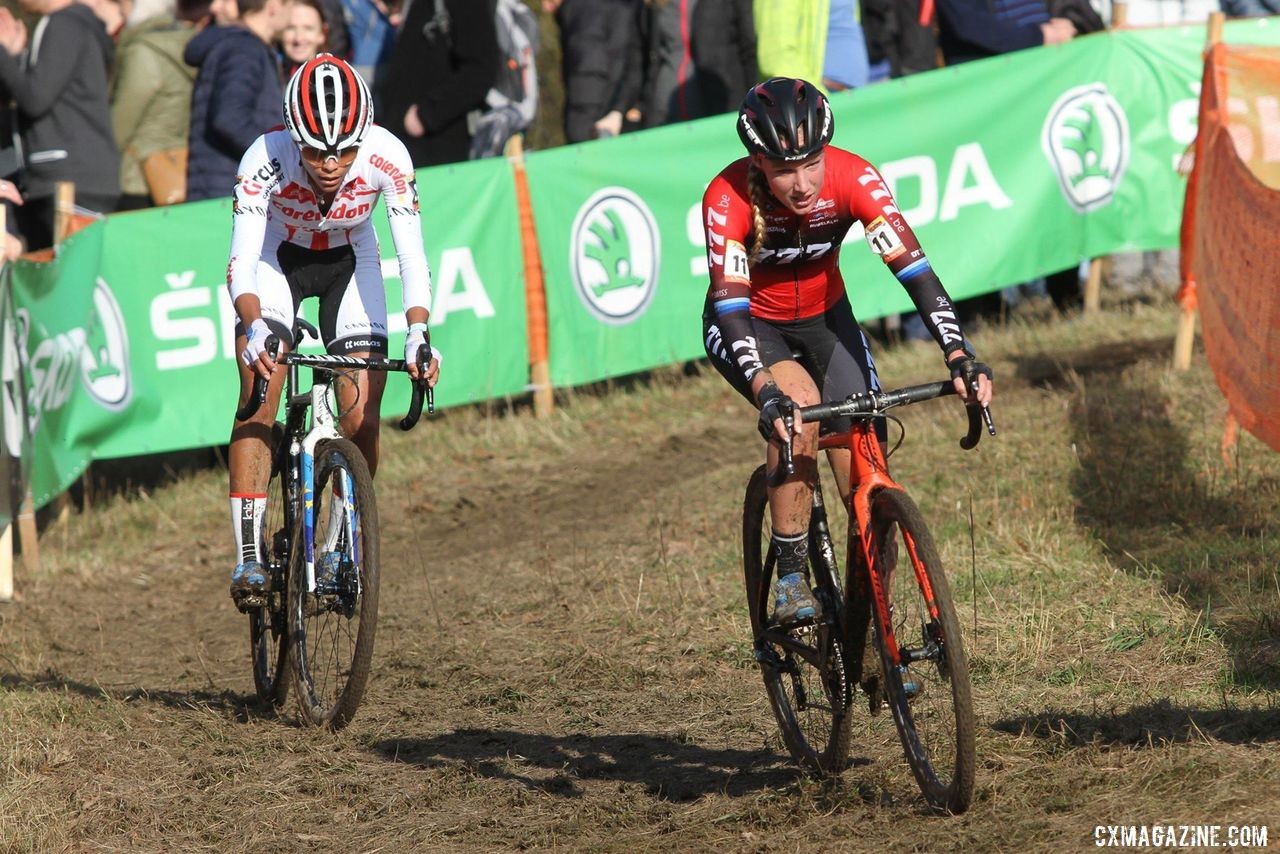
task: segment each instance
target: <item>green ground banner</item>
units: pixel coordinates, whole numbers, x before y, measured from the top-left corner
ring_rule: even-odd
[[[19,346],[30,377],[29,416],[37,427],[32,470],[33,496],[40,505],[62,491],[92,459],[106,459],[217,445],[227,442],[237,390],[233,349],[234,316],[224,284],[230,235],[230,199],[112,216],[71,237],[52,264],[16,263],[12,274],[15,302],[29,327]],[[514,184],[506,161],[494,160],[424,170],[418,173],[425,245],[433,276],[432,337],[444,356],[437,403],[449,406],[523,392],[527,383],[526,311]],[[402,355],[404,326],[397,265],[384,214],[374,213],[382,250],[392,336],[391,356]],[[400,374],[389,381],[383,413],[402,414],[409,401],[408,381]],[[304,303],[304,317],[316,322],[314,300]]]
[[[950,293],[957,298],[985,293],[1113,252],[1177,246],[1184,184],[1174,165],[1195,134],[1204,28],[1186,27],[1106,33],[906,78],[834,96],[835,142],[877,163]],[[702,355],[700,312],[706,290],[706,262],[699,206],[703,190],[718,171],[742,154],[730,114],[610,140],[533,153],[527,165],[547,286],[552,380],[556,385],[588,382]],[[905,293],[854,229],[840,258],[855,312],[862,321],[911,308]],[[1280,42],[1274,18],[1230,23],[1228,41],[1257,43]]]

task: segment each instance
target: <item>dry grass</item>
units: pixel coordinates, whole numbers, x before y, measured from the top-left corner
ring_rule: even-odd
[[[737,519],[743,485],[757,458],[751,417],[718,377],[665,372],[607,395],[569,394],[550,421],[456,410],[406,436],[388,434],[379,485],[385,566],[375,674],[364,708],[348,731],[331,736],[268,717],[253,704],[243,623],[226,598],[225,475],[208,471],[134,498],[120,498],[45,533],[43,575],[19,574],[23,602],[0,611],[0,850],[485,850],[536,849],[789,851],[802,849],[1005,850],[1091,847],[1094,825],[1114,823],[1267,823],[1280,813],[1280,738],[1276,500],[1280,458],[1246,435],[1229,467],[1217,455],[1223,405],[1204,365],[1183,376],[1166,372],[1174,312],[1141,306],[1116,309],[1099,319],[984,331],[978,339],[999,375],[998,437],[966,456],[954,444],[964,426],[952,403],[904,411],[908,439],[893,463],[938,534],[967,629],[980,723],[978,799],[968,815],[944,820],[925,814],[886,718],[857,718],[853,765],[835,786],[800,779],[787,763],[751,659],[738,568]],[[936,350],[911,346],[881,353],[881,376],[897,385],[935,376]]]

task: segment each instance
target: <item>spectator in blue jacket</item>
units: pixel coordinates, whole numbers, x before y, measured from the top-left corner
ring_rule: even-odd
[[[951,65],[1037,46],[1058,44],[1068,41],[1077,34],[1076,28],[1068,18],[1051,17],[1045,0],[938,0],[939,44],[947,65]]]
[[[1244,17],[1269,16],[1280,14],[1280,0],[1221,0],[1222,11],[1229,17]]]
[[[280,37],[287,22],[286,0],[239,0],[240,22],[230,26],[210,26],[191,40],[184,53],[184,61],[198,68],[192,98],[187,177],[187,200],[226,198],[232,190],[241,156],[259,135],[282,123],[281,105],[283,96],[279,56],[271,44]]]
[[[112,128],[108,100],[108,77],[115,50],[104,23],[88,6],[69,0],[22,0],[26,11],[40,14],[28,46],[26,28],[5,9],[0,11],[0,85],[16,102],[23,157],[19,169],[26,202],[16,213],[29,251],[52,245],[55,183],[62,181],[74,182],[77,205],[102,214],[114,210],[119,194],[119,154]]]

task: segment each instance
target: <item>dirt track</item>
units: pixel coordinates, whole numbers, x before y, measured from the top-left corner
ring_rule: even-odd
[[[253,703],[245,624],[226,596],[227,527],[223,476],[213,472],[73,520],[45,535],[51,574],[22,580],[23,602],[0,609],[3,734],[0,849],[129,850],[735,849],[1039,847],[1053,839],[1071,849],[1091,846],[1093,825],[1113,821],[1263,820],[1278,815],[1280,713],[1252,701],[1224,719],[1204,701],[1227,657],[1218,643],[1167,639],[1183,656],[1169,659],[1161,635],[1133,652],[1083,648],[1095,625],[1070,622],[1097,597],[1123,615],[1136,603],[1181,632],[1193,621],[1150,580],[1116,573],[1095,555],[1021,565],[1027,544],[1010,545],[990,584],[1005,584],[1008,565],[1021,575],[997,615],[1019,632],[1006,638],[986,629],[974,652],[981,721],[978,803],[967,817],[940,820],[923,813],[897,747],[881,727],[857,731],[853,765],[835,788],[800,780],[783,755],[751,657],[738,574],[735,508],[756,453],[742,405],[713,376],[600,399],[581,398],[551,424],[458,412],[389,442],[379,483],[384,571],[374,675],[364,705],[350,729],[333,736],[266,715]],[[1055,409],[1055,396],[1023,386],[1022,398],[1006,407],[1007,445],[988,451],[988,465],[1021,465],[1017,424]],[[1045,581],[1079,558],[1101,573],[1061,602],[1044,602]],[[949,478],[973,479],[972,468],[933,478],[904,461],[935,513]],[[1046,629],[1085,681],[1051,688],[1062,663],[1040,651]],[[910,441],[954,440],[959,423],[921,421]],[[1074,530],[1070,519],[1035,522],[1029,547],[1049,549],[1044,531]],[[1150,661],[1160,661],[1154,684],[1123,684]],[[1247,772],[1252,790],[1202,792]]]

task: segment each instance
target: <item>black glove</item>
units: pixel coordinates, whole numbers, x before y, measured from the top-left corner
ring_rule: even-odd
[[[771,382],[761,388],[758,397],[760,407],[758,426],[759,432],[766,441],[773,441],[778,437],[774,425],[775,419],[784,418],[791,413],[794,407],[793,401],[779,389],[777,385]]]
[[[952,379],[963,377],[967,388],[976,391],[979,375],[985,375],[989,380],[993,380],[993,374],[989,366],[977,361],[975,357],[966,354],[966,357],[949,363],[950,372]]]

